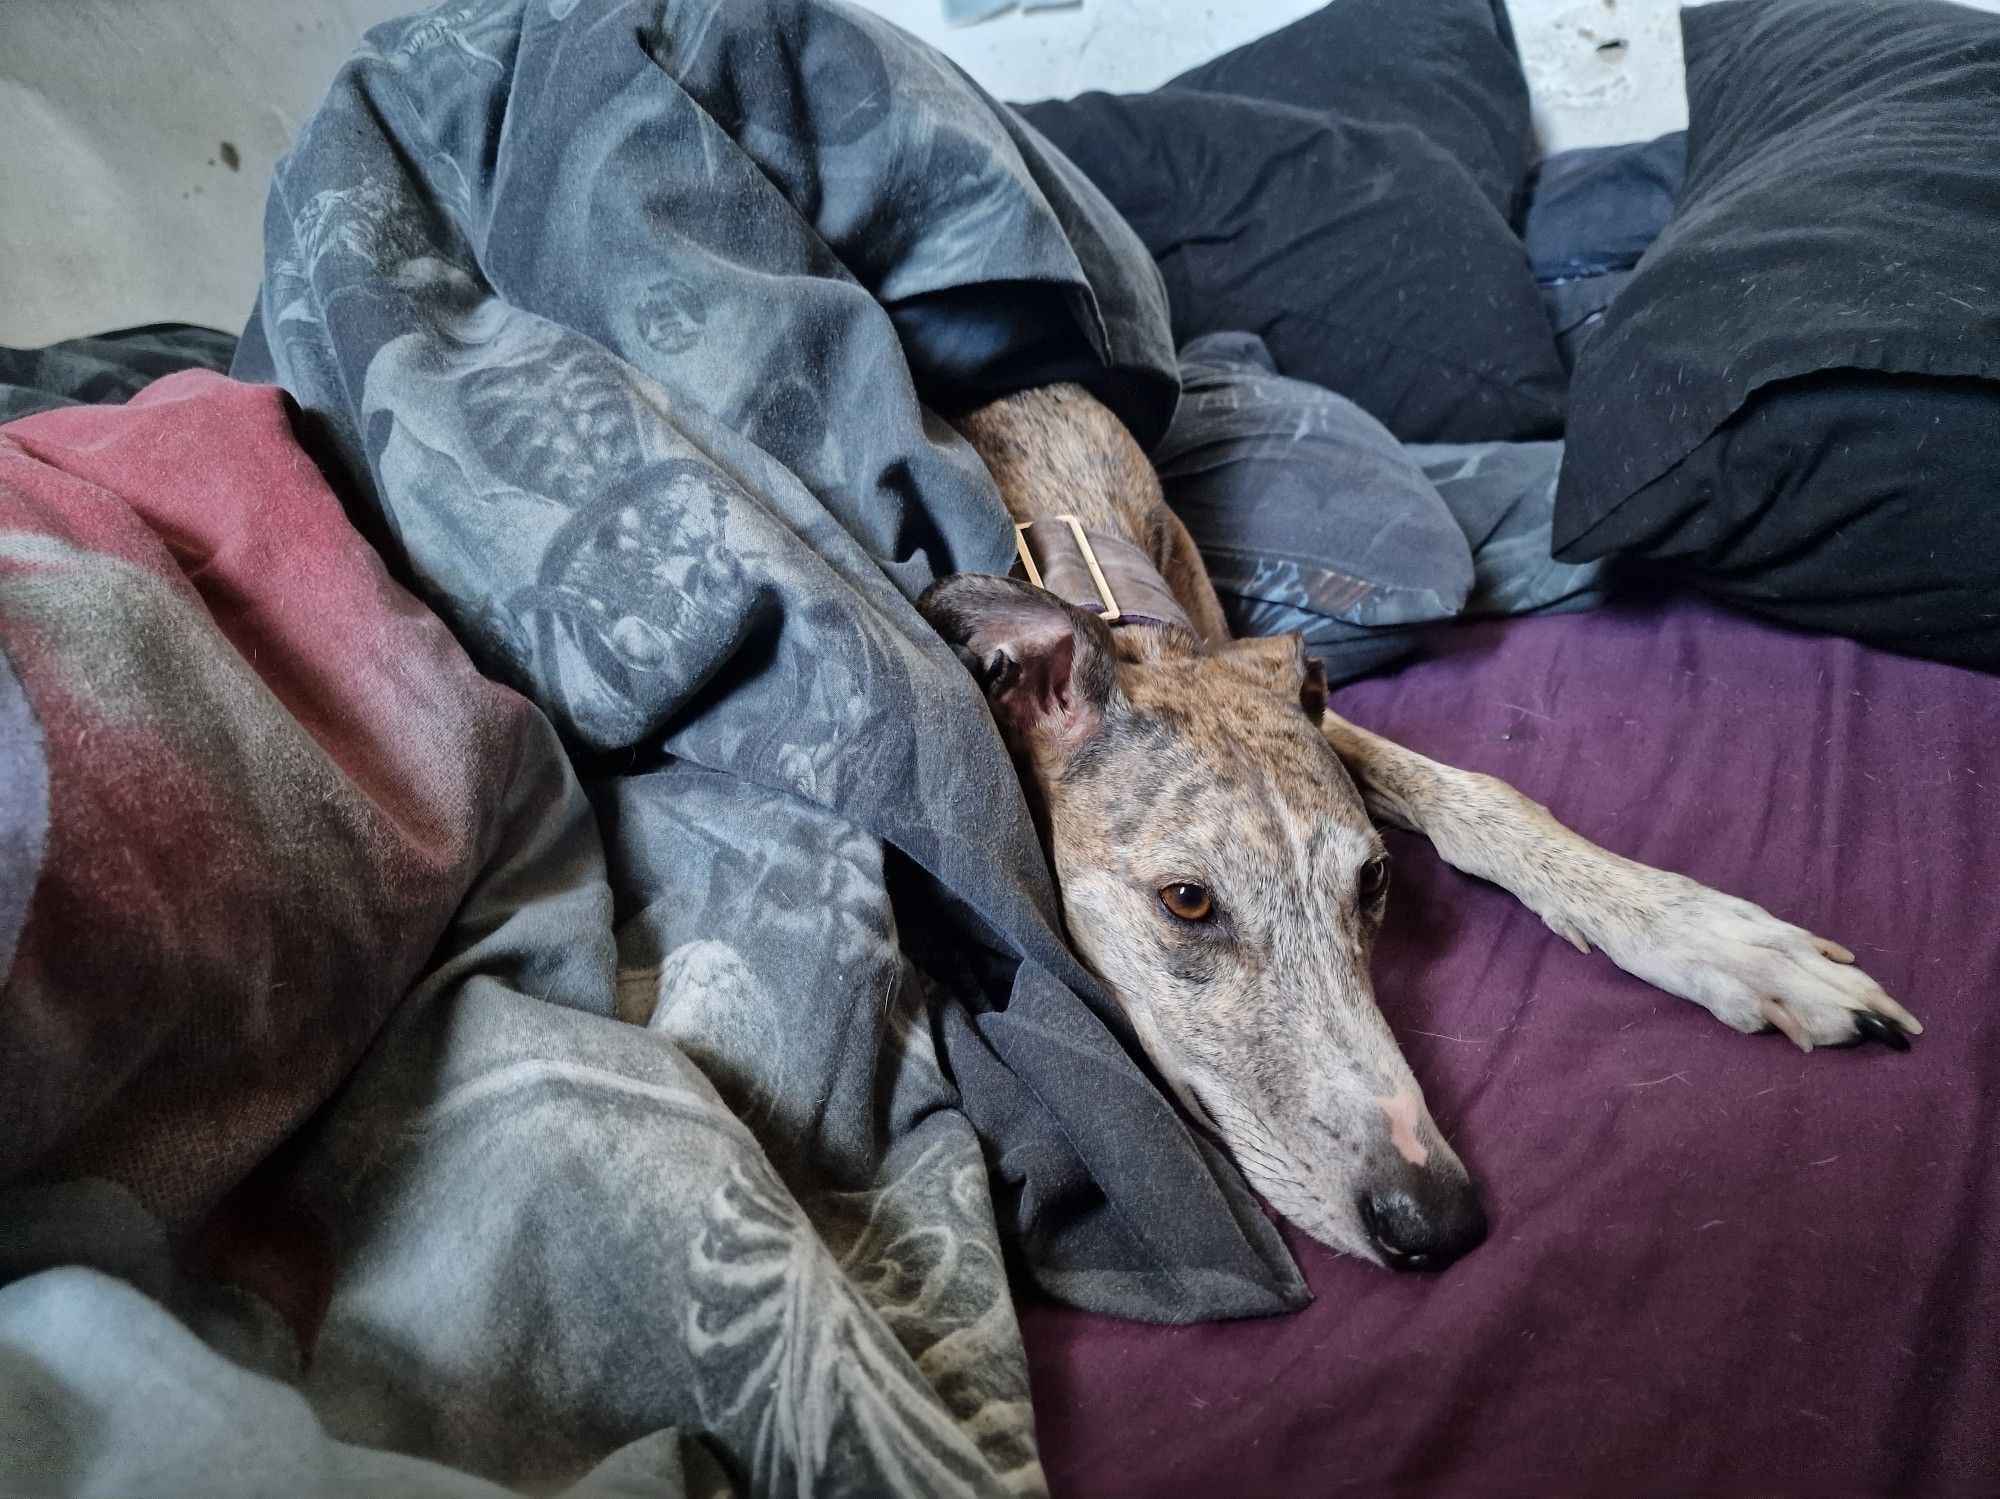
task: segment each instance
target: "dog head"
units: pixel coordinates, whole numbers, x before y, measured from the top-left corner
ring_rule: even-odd
[[[1191,1113],[1215,1132],[1273,1207],[1328,1245],[1402,1269],[1441,1268],[1484,1238],[1485,1217],[1463,1166],[1437,1129],[1373,996],[1369,960],[1387,896],[1390,862],[1350,776],[1319,731],[1325,681],[1295,635],[1206,646],[1172,627],[1110,631],[1098,618],[1017,580],[965,575],[934,585],[919,603],[928,620],[973,660],[1002,733],[1022,770],[1052,859],[1070,942],[1122,1007],[1149,1059]]]

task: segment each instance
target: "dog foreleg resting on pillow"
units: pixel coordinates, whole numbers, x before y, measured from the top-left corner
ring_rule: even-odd
[[[1370,812],[1384,823],[1423,834],[1451,867],[1501,886],[1538,914],[1549,927],[1587,953],[1595,945],[1623,969],[1670,993],[1694,1001],[1740,1032],[1776,1028],[1805,1050],[1872,1039],[1902,1050],[1922,1026],[1853,963],[1853,954],[1740,899],[1609,852],[1560,824],[1547,810],[1497,778],[1441,765],[1327,712],[1322,731],[1357,781]]]

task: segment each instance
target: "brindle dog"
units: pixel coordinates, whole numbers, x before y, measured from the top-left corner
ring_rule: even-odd
[[[1147,1055],[1190,1113],[1213,1130],[1273,1207],[1326,1244],[1401,1269],[1440,1269],[1484,1239],[1486,1217],[1464,1167],[1440,1133],[1372,995],[1369,955],[1386,903],[1390,860],[1370,818],[1424,834],[1447,864],[1506,888],[1562,936],[1746,1032],[1776,1028],[1805,1050],[1871,1039],[1904,1050],[1921,1025],[1852,964],[1852,954],[1743,901],[1597,848],[1502,782],[1428,761],[1326,711],[1323,681],[1297,636],[1232,640],[1194,544],[1165,502],[1147,457],[1110,411],[1079,387],[1059,384],[1011,396],[962,418],[958,428],[986,462],[1017,524],[1061,514],[1141,546],[1192,624],[1116,627],[1023,581],[967,574],[934,584],[920,604],[930,622],[976,661],[997,723],[1016,758],[1046,839],[1071,942],[1126,1012]]]

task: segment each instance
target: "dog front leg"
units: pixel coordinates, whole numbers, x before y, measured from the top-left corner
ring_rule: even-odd
[[[1507,889],[1554,930],[1587,954],[1594,945],[1629,973],[1702,1006],[1740,1032],[1779,1029],[1804,1050],[1872,1039],[1902,1050],[1922,1026],[1857,967],[1846,948],[1782,921],[1751,903],[1607,851],[1579,836],[1506,782],[1432,761],[1327,712],[1322,721],[1324,735],[1354,776],[1371,814],[1387,824],[1423,834],[1448,865]]]

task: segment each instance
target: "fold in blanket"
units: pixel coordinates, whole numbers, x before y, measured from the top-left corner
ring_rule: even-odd
[[[753,1488],[987,1494],[1039,1488],[1022,1359],[978,1144],[938,1066],[927,1020],[938,996],[871,924],[885,899],[881,850],[829,815],[802,811],[784,858],[768,858],[729,779],[700,772],[602,814],[627,817],[627,847],[679,877],[691,932],[737,887],[776,942],[833,932],[813,1006],[777,1036],[757,973],[724,941],[690,937],[663,964],[619,963],[598,823],[547,722],[516,695],[480,677],[440,623],[390,580],[302,449],[281,393],[191,373],[161,381],[125,408],[53,411],[0,430],[0,642],[13,666],[0,695],[2,918],[34,889],[0,1001],[0,1490],[134,1495],[493,1492],[466,1473],[575,1494],[715,1492],[729,1474]],[[877,1174],[850,1186],[766,1151],[792,1128],[875,1130]],[[879,977],[886,962],[904,969],[875,1014],[842,1000],[841,970]],[[613,1018],[621,989],[659,1003],[651,1033]],[[833,1097],[849,1070],[866,1077],[865,1098]]]
[[[1162,1321],[1265,1313],[1300,1304],[1304,1287],[1267,1218],[1128,1053],[1122,1019],[1069,953],[1020,786],[972,680],[911,605],[934,575],[1007,568],[1012,530],[979,461],[934,413],[1025,379],[1083,378],[1145,438],[1164,430],[1176,385],[1159,282],[1141,248],[1069,166],[947,64],[879,20],[823,0],[522,0],[450,6],[373,32],[275,178],[263,294],[234,368],[297,399],[177,382],[123,412],[57,411],[12,426],[24,495],[114,493],[173,606],[96,615],[114,650],[203,653],[220,688],[131,704],[98,745],[124,826],[86,829],[88,847],[152,849],[125,897],[158,921],[131,941],[170,953],[192,847],[237,859],[273,886],[217,884],[264,947],[233,952],[215,925],[183,995],[156,1020],[78,939],[102,927],[106,896],[31,912],[7,1012],[76,1029],[70,1069],[31,1090],[34,1158],[9,1164],[7,1276],[58,1262],[115,1271],[201,1337],[169,1336],[104,1275],[55,1269],[0,1290],[1,1406],[62,1440],[0,1443],[43,1463],[21,1485],[63,1490],[67,1451],[135,1491],[238,1493],[251,1476],[362,1472],[381,1450],[448,1464],[400,1492],[479,1492],[466,1475],[550,1491],[611,1460],[622,1479],[697,1491],[719,1472],[750,1492],[1017,1494],[1041,1488],[1002,1245],[1036,1282],[1084,1306]],[[325,471],[355,524],[492,675],[522,690],[554,726],[478,678],[380,570],[321,575],[287,505],[331,516]],[[77,743],[54,703],[98,677],[86,653],[37,671],[7,638],[50,748],[50,870],[80,867],[60,846]],[[144,1083],[197,1120],[242,1103],[257,1105],[200,1154],[111,1100]],[[219,1221],[315,1224],[285,1275],[202,1214],[233,1183]],[[90,506],[27,522],[21,588]],[[123,1031],[166,1036],[129,1067],[94,1046],[106,1005]],[[303,1393],[305,1406],[242,1394],[218,1351]],[[145,435],[171,399],[210,406],[173,451]],[[367,1048],[334,1100],[245,1184],[242,1177]],[[231,1300],[174,1274],[175,1263],[251,1284],[262,1300]],[[325,618],[314,603],[344,575],[357,612]],[[162,760],[138,726],[188,739]],[[208,1402],[158,1400],[167,1387],[222,1392]]]
[[[0,1178],[104,1176],[123,1183],[168,1226],[186,1229],[328,1096],[417,977],[482,862],[497,797],[537,716],[516,695],[479,677],[446,630],[389,579],[293,437],[281,394],[194,372],[163,380],[126,407],[55,410],[0,428],[0,638],[37,726],[45,801],[31,896],[0,1006]]]
[[[731,1088],[773,1099],[765,1143],[782,1165],[850,1190],[876,1182],[887,1147],[862,1044],[911,981],[898,934],[912,924],[953,934],[927,962],[952,999],[941,1024],[948,1066],[1003,1185],[999,1209],[1041,1283],[1098,1309],[1164,1319],[1273,1311],[1298,1300],[1296,1272],[1232,1173],[1194,1139],[1117,1042],[1122,1021],[1061,941],[1044,862],[1010,764],[969,675],[916,614],[911,600],[936,574],[1008,568],[1012,531],[978,458],[924,408],[910,368],[951,365],[962,388],[1050,334],[1046,289],[1059,290],[1070,341],[1135,430],[1158,432],[1176,384],[1158,275],[1127,229],[1066,163],[941,59],[883,21],[821,0],[456,5],[376,31],[278,171],[267,222],[267,281],[234,370],[284,384],[327,433],[358,492],[358,517],[490,672],[531,696],[595,772],[627,970],[675,972],[690,942],[723,943],[768,998]],[[988,347],[904,350],[893,309],[961,295],[988,315]]]

